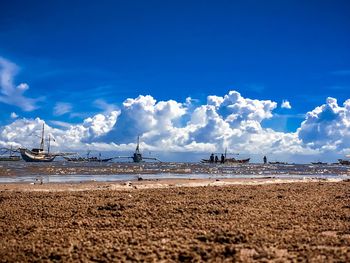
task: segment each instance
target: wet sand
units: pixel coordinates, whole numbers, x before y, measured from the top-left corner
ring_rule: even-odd
[[[296,182],[280,181],[269,178],[259,180],[239,179],[232,180],[150,180],[116,183],[51,184],[16,184],[0,185],[0,258],[2,262],[11,261],[25,262],[32,261],[97,261],[101,262],[120,261],[229,261],[280,261],[350,262],[350,181],[336,182],[310,180]]]

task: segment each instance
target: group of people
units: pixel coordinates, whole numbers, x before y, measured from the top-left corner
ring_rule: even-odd
[[[209,159],[210,163],[218,163],[219,161],[219,159],[217,155],[214,156],[213,152],[212,154],[211,154]],[[221,164],[225,163],[225,158],[224,154],[221,154],[220,163],[223,163]]]
[[[215,155],[215,157],[213,152],[210,156],[209,161],[211,163],[218,163],[219,161],[219,159],[217,155]],[[221,154],[220,163],[223,163],[221,164],[225,163],[225,158],[224,154]],[[267,164],[267,158],[265,155],[263,158],[263,163],[266,164]]]

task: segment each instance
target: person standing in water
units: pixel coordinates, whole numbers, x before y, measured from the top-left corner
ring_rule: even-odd
[[[213,152],[210,156],[210,163],[214,163],[214,155]]]
[[[218,163],[219,159],[217,155],[215,155],[215,163]]]
[[[264,164],[267,164],[267,157],[265,156],[264,155],[263,160]]]
[[[221,156],[221,161],[220,161],[223,165],[225,162],[225,157],[223,153]]]

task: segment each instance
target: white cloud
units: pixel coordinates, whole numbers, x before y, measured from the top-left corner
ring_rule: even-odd
[[[297,132],[300,139],[311,148],[319,148],[328,151],[342,150],[343,149],[350,148],[350,98],[343,103],[343,106],[339,106],[336,99],[329,97],[324,104],[307,113],[305,121],[304,120]]]
[[[69,127],[73,126],[73,124],[66,122],[54,120],[50,120],[49,122],[54,125],[57,126],[64,128],[71,128]]]
[[[14,119],[18,118],[18,115],[14,112],[13,111],[10,115],[11,118]]]
[[[290,102],[287,100],[283,100],[281,106],[281,108],[290,109],[292,108]]]
[[[32,111],[38,108],[37,103],[43,98],[37,98],[37,99],[25,97],[23,93],[29,89],[28,84],[24,83],[20,83],[17,87],[14,83],[14,77],[18,71],[18,67],[13,63],[7,60],[0,56],[0,102],[16,106],[20,108],[25,111]]]
[[[295,133],[279,132],[265,128],[260,124],[265,120],[271,118],[278,103],[268,100],[255,100],[242,97],[237,91],[230,91],[226,96],[208,96],[206,104],[196,106],[191,103],[189,98],[183,103],[172,100],[164,101],[157,101],[150,95],[126,99],[120,109],[109,112],[104,112],[88,118],[79,124],[62,124],[54,121],[50,122],[63,128],[54,128],[47,126],[47,130],[56,140],[53,145],[58,150],[70,151],[75,150],[134,150],[136,137],[140,134],[143,150],[171,152],[204,152],[223,151],[226,147],[232,152],[238,152],[248,155],[275,155],[280,159],[297,156],[310,155],[334,152],[340,153],[350,149],[350,100],[346,101],[342,107],[338,105],[335,99],[329,98],[326,104],[319,107],[308,113],[300,128]],[[30,147],[38,144],[38,138],[29,135],[40,131],[42,120],[37,118],[33,120],[23,119],[18,119],[3,128],[0,134],[0,145],[8,144],[19,145]]]
[[[98,99],[94,101],[94,105],[98,108],[102,110],[106,113],[110,113],[110,112],[118,110],[118,107],[117,107],[113,104],[108,103],[102,99]]]
[[[59,126],[65,126],[64,129],[54,128],[50,126],[46,123],[45,128],[45,133],[51,135],[56,141],[51,143],[57,148],[55,149],[69,150],[73,149],[78,150],[86,149],[87,145],[100,136],[109,132],[115,124],[118,116],[119,112],[115,111],[107,115],[98,114],[90,118],[85,119],[82,124],[72,125],[69,126],[64,123],[58,122],[54,122],[54,124],[62,124]],[[18,147],[27,147],[29,148],[37,146],[39,141],[38,136],[40,134],[44,121],[39,118],[33,119],[26,119],[18,119],[8,125],[4,126],[0,134],[0,145],[14,145]]]
[[[61,102],[57,102],[54,108],[53,113],[54,115],[59,116],[63,115],[67,113],[71,112],[72,108],[72,105],[69,103]]]

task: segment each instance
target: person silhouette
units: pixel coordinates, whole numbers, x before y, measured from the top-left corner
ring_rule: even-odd
[[[264,155],[263,160],[264,164],[268,163],[267,162],[267,157],[265,156]]]
[[[213,163],[214,163],[214,156],[213,152],[210,156],[210,162]]]
[[[223,153],[221,156],[221,163],[223,164],[225,161],[225,157]]]

